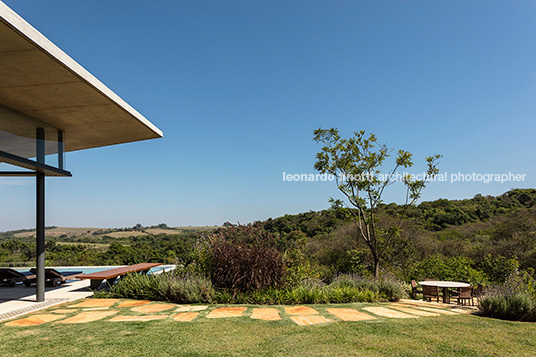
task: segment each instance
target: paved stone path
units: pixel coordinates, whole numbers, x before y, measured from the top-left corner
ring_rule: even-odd
[[[308,306],[257,307],[234,306],[222,307],[213,307],[206,305],[180,305],[142,300],[100,299],[88,299],[74,304],[68,303],[41,313],[37,313],[5,323],[6,326],[16,326],[21,327],[45,324],[79,324],[102,320],[114,322],[140,321],[140,322],[157,320],[170,319],[180,322],[189,322],[202,319],[219,319],[244,317],[256,320],[272,321],[289,320],[301,326],[339,322],[375,320],[379,318],[395,319],[406,318],[425,318],[472,313],[474,309],[428,303],[422,303],[411,301],[384,304],[380,306],[364,306],[360,308],[340,308],[336,307],[320,308],[315,308]]]

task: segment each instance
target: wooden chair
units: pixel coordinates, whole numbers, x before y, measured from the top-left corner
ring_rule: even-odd
[[[468,303],[470,300],[472,307],[474,304],[474,299],[473,301],[474,295],[474,287],[469,286],[471,287],[462,287],[458,288],[458,290],[457,295],[453,296],[453,298],[456,298],[458,302],[458,305],[465,305],[466,300]]]
[[[436,286],[429,286],[423,285],[423,300],[426,300],[427,298],[430,303],[432,298],[436,298],[436,301],[439,302],[439,288]]]
[[[416,281],[415,280],[411,280],[411,297],[412,299],[416,299],[417,294],[421,294],[424,292],[420,289],[418,289],[418,286]]]

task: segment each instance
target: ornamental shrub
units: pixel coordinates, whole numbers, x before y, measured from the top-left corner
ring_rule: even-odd
[[[164,301],[179,303],[208,303],[212,301],[214,292],[211,282],[204,276],[197,274],[182,274],[178,272],[172,271],[155,275],[131,274],[126,275],[119,280],[118,283],[112,286],[109,292],[96,292],[95,297],[111,297],[140,299]]]
[[[206,264],[213,285],[217,288],[229,289],[235,291],[243,291],[258,290],[273,287],[279,287],[283,284],[285,273],[285,265],[281,253],[276,249],[274,236],[260,228],[252,225],[245,226],[232,226],[222,229],[216,234],[209,236],[206,241],[210,263]]]
[[[508,276],[504,283],[488,286],[485,290],[485,296],[480,299],[478,307],[482,315],[484,316],[509,320],[524,321],[536,321],[536,281],[529,272],[524,272],[520,273],[516,271]]]
[[[492,295],[482,298],[479,303],[479,308],[483,316],[508,320],[523,321],[536,321],[536,305],[532,296],[524,293],[517,293],[519,294],[507,295]]]
[[[394,276],[385,274],[375,279],[366,279],[356,275],[345,274],[337,277],[334,280],[330,285],[330,287],[337,288],[352,288],[372,291],[378,293],[381,300],[396,301],[407,296],[403,284],[397,279]]]

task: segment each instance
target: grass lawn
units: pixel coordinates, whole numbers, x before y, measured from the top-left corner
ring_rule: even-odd
[[[250,319],[251,308],[241,317],[214,319],[203,318],[209,311],[203,311],[193,322],[178,322],[171,319],[143,322],[112,322],[103,320],[82,324],[71,325],[51,323],[30,327],[11,327],[0,324],[0,355],[5,356],[210,356],[232,355],[249,356],[259,355],[276,356],[336,356],[355,355],[362,356],[375,355],[428,356],[432,355],[447,356],[532,356],[536,355],[536,324],[501,321],[463,314],[412,319],[392,319],[379,317],[375,320],[352,322],[342,322],[324,310],[328,307],[348,307],[360,309],[367,306],[388,306],[388,304],[343,304],[339,305],[309,305],[334,322],[309,326],[298,326],[277,306],[283,319],[279,321],[263,321]]]

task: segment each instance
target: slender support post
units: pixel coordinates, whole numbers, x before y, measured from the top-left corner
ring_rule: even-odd
[[[37,272],[36,283],[36,301],[41,302],[45,301],[45,174],[41,172],[37,172],[36,175],[36,268]],[[37,128],[36,133],[36,158],[38,163],[45,163],[45,133],[43,128]]]
[[[65,169],[64,168],[64,149],[65,148],[64,141],[64,132],[60,130],[58,132],[58,168],[61,170]]]

